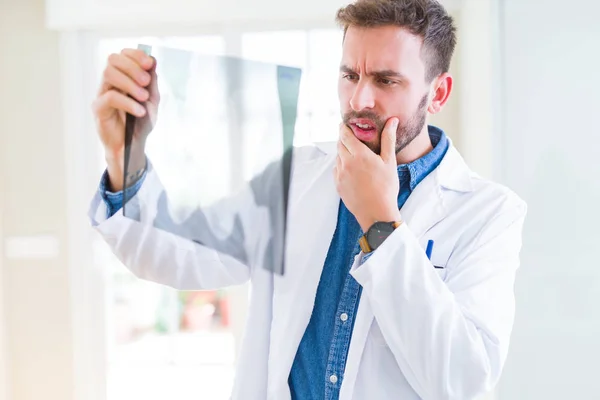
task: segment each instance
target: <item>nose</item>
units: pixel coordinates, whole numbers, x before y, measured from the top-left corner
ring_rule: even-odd
[[[350,105],[354,111],[358,112],[366,109],[370,109],[374,108],[375,104],[374,94],[372,88],[367,83],[363,82],[359,82],[356,86],[352,97],[350,101]]]

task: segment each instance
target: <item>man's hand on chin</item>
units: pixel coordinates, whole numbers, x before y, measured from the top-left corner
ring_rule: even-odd
[[[399,190],[399,183],[395,147],[398,118],[390,118],[387,122],[381,137],[381,155],[376,154],[356,137],[350,128],[342,122],[340,126],[340,138],[338,142],[338,154],[334,174],[337,190],[346,207],[354,214],[364,233],[377,221],[400,221],[400,215],[397,202]]]

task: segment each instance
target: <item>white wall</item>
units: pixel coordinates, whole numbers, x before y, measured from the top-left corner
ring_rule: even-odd
[[[59,256],[36,260],[6,258],[6,251],[2,252],[3,285],[1,294],[6,305],[5,316],[8,353],[7,366],[10,373],[11,400],[72,400],[73,372],[69,274],[66,253],[67,216],[64,160],[59,63],[59,35],[44,29],[44,0],[5,0],[0,3],[0,135],[0,200],[2,219],[3,244],[11,238],[42,234],[54,236],[59,242]]]
[[[6,292],[4,285],[3,247],[2,245],[3,241],[2,228],[2,199],[0,195],[0,400],[8,400],[9,386],[9,381],[7,364],[8,354],[7,356],[6,337],[6,327],[5,306],[4,297]],[[0,173],[0,187],[3,187],[2,175]]]
[[[265,0],[222,0],[218,2],[190,0],[130,0],[117,2],[101,0],[47,0],[47,25],[54,29],[97,29],[152,26],[168,24],[187,25],[259,22],[260,23],[306,21],[330,21],[339,7],[345,4],[346,0],[303,0],[302,4],[289,1]]]
[[[502,161],[501,180],[518,192],[530,205],[525,227],[521,269],[516,283],[517,305],[516,322],[509,357],[499,392],[499,399],[539,399],[550,400],[598,398],[600,391],[598,359],[600,355],[600,263],[597,251],[600,243],[600,129],[597,123],[600,107],[600,81],[598,77],[600,30],[600,3],[595,0],[504,0],[501,4],[504,78],[501,82],[503,102],[503,128],[497,152]]]
[[[450,3],[449,10],[456,22],[458,42],[450,69],[454,79],[454,86],[449,100],[442,112],[432,117],[429,122],[444,129],[471,168],[486,178],[493,178],[493,141],[495,116],[494,111],[493,74],[494,70],[493,65],[494,52],[497,45],[494,35],[494,21],[497,17],[493,9],[494,0],[463,0]]]
[[[218,2],[210,1],[187,0],[46,0],[47,26],[53,29],[71,30],[78,29],[99,29],[128,27],[133,28],[171,24],[188,26],[212,24],[237,23],[282,24],[297,25],[303,21],[328,22],[332,21],[338,8],[352,2],[348,0],[304,0],[300,2],[289,0],[222,0]],[[462,0],[441,0],[449,7],[453,7]]]
[[[494,123],[492,83],[494,46],[493,37],[493,21],[494,17],[492,5],[493,0],[463,0],[460,9],[461,17],[458,34],[459,46],[458,51],[460,58],[460,76],[457,83],[461,97],[460,107],[456,111],[459,116],[461,132],[460,150],[470,167],[485,178],[493,178],[493,152],[492,139],[494,132]]]

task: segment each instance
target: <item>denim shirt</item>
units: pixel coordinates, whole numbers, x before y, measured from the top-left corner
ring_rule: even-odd
[[[305,400],[338,399],[355,318],[361,295],[361,287],[349,273],[355,256],[360,252],[359,239],[364,233],[353,215],[340,200],[337,224],[324,265],[317,291],[312,315],[296,354],[288,381],[293,399]],[[433,126],[429,126],[429,136],[434,147],[431,152],[411,163],[398,166],[398,176],[400,183],[398,207],[402,207],[416,186],[432,171],[439,165],[449,146],[449,142],[443,131]],[[108,176],[105,172],[101,180],[99,191],[107,206],[107,217],[114,215],[123,205],[123,192],[111,193],[108,189]],[[143,183],[146,176],[146,172],[134,185],[126,189],[129,199],[135,195]],[[372,253],[362,257],[364,263]]]
[[[340,200],[337,224],[323,268],[315,299],[312,315],[296,354],[288,381],[293,399],[305,400],[338,399],[356,315],[361,295],[361,287],[349,273],[355,256],[360,252],[359,239],[363,234],[362,230],[355,217]],[[439,165],[449,146],[449,141],[442,130],[429,125],[429,133],[434,150],[411,163],[397,166],[400,185],[398,200],[398,208],[402,207],[416,186],[432,171]],[[367,260],[371,253],[363,257],[362,262]]]
[[[107,207],[107,218],[111,217],[123,207],[123,191],[113,192],[108,191],[109,185],[108,171],[105,171],[101,179],[99,187],[99,192]],[[130,199],[137,194],[145,179],[147,173],[145,170],[142,176],[131,186],[125,189],[128,198]]]

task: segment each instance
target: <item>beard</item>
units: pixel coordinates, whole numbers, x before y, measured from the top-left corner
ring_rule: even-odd
[[[397,129],[396,136],[395,152],[397,154],[412,142],[421,132],[426,122],[428,94],[425,94],[421,100],[414,114],[407,121],[400,121]],[[378,135],[377,142],[362,142],[375,153],[381,155],[381,139],[383,130],[387,121],[372,111],[364,111],[356,112],[352,111],[345,114],[342,121],[348,126],[351,119],[360,118],[370,119],[375,124]]]

